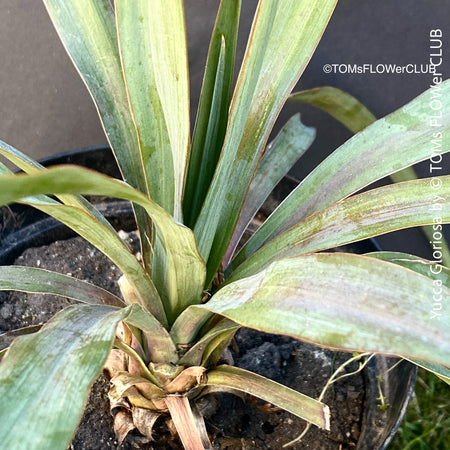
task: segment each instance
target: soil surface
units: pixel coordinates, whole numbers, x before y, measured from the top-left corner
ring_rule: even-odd
[[[313,397],[317,398],[333,370],[352,355],[329,351],[285,337],[266,334],[242,328],[236,335],[231,350],[236,365],[263,375]],[[286,412],[276,409],[253,398],[242,398],[227,394],[211,397],[212,411],[205,420],[215,449],[282,449],[284,444],[297,437],[303,430],[305,422]],[[105,256],[81,238],[74,238],[64,241],[57,241],[49,246],[28,249],[16,260],[16,264],[45,268],[86,280],[119,294],[116,282],[121,273]],[[331,408],[331,433],[312,427],[302,442],[289,447],[293,449],[335,450],[355,448],[360,431],[364,393],[364,376],[355,375],[333,385],[324,400]],[[146,444],[136,435],[130,435],[122,445],[118,446],[113,430],[113,423],[106,394],[110,383],[101,375],[94,385],[80,425],[70,447],[75,450],[126,449],[178,449],[182,446],[176,438],[169,438],[162,424],[156,434],[158,441]],[[44,322],[61,309],[73,302],[61,297],[14,293],[0,293],[0,332]],[[355,365],[347,370],[356,370]]]

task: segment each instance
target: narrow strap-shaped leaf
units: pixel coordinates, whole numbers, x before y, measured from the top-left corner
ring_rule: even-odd
[[[212,315],[209,311],[201,310],[199,309],[187,308],[177,318],[170,330],[171,337],[177,344],[186,345],[193,343],[197,337],[202,328]]]
[[[224,365],[219,366],[215,369],[208,372],[208,376],[207,385],[230,388],[247,393],[269,402],[311,423],[327,430],[330,428],[330,414],[328,406],[314,399],[276,382],[241,368]]]
[[[150,269],[146,271],[131,253],[105,218],[91,205],[83,197],[65,194],[58,197],[64,204],[74,208],[64,207],[57,202],[43,195],[39,198],[31,199],[24,203],[35,207],[59,220],[87,239],[105,254],[125,273],[138,295],[139,302],[164,323],[166,323],[164,316],[164,310],[156,288],[149,276]],[[0,153],[4,154],[9,159],[16,163],[28,173],[34,173],[38,170],[46,170],[42,166],[8,145],[4,144],[4,152],[0,147]],[[161,274],[171,274],[166,265],[166,259],[163,254],[160,262],[157,258],[154,274],[154,280],[160,282],[158,286],[163,300],[172,301],[171,295],[166,295],[165,289],[167,285],[167,276],[159,278]],[[0,167],[0,173],[11,173],[8,169]],[[141,241],[147,241],[145,231],[141,237]]]
[[[36,198],[32,199],[29,198],[22,202],[34,207],[42,211],[60,221],[83,237],[105,254],[124,274],[135,290],[140,304],[157,317],[162,323],[166,323],[164,308],[159,295],[149,275],[133,254],[116,233],[111,231],[110,227],[104,225],[93,217],[86,210],[71,206],[62,205],[50,199],[45,199],[41,200]]]
[[[245,230],[259,209],[275,187],[289,171],[297,160],[305,153],[315,138],[315,129],[304,125],[301,121],[300,114],[295,114],[286,124],[272,143],[268,146],[258,167],[249,189],[237,224],[223,260],[223,266],[226,267],[229,263],[234,252]]]
[[[382,252],[374,252],[368,253],[365,255],[394,263],[414,271],[437,281],[436,286],[438,287],[442,284],[448,288],[450,288],[450,268],[444,266],[440,263],[436,261],[431,261],[409,254],[398,252],[380,251]]]
[[[294,93],[289,98],[289,100],[303,102],[317,107],[326,112],[341,123],[353,133],[355,134],[359,132],[376,121],[376,117],[358,100],[348,93],[337,88],[329,86],[324,86]],[[417,175],[412,167],[407,167],[399,172],[393,173],[389,177],[395,182],[401,182],[416,179]]]
[[[234,63],[238,29],[241,4],[241,0],[222,0],[220,5],[212,35],[199,103],[197,117],[193,135],[188,174],[186,182],[184,202],[184,216],[185,222],[189,227],[194,225],[205,197],[215,169],[221,150],[226,129],[234,68]]]
[[[163,324],[167,324],[165,313],[160,297],[149,275],[121,239],[106,219],[91,205],[83,197],[66,194],[58,196],[61,200],[67,202],[64,205],[45,195],[38,195],[29,197],[21,202],[46,213],[60,221],[93,244],[116,264],[127,277],[137,295],[140,304],[157,317]],[[39,168],[38,164],[34,165],[24,159],[24,165],[30,173],[36,173],[32,168]],[[13,173],[0,162],[0,175],[11,174]]]
[[[443,381],[449,385],[450,385],[450,369],[441,365],[433,364],[425,361],[419,360],[409,360],[413,363],[429,371],[434,373],[437,376]]]
[[[185,364],[191,366],[195,366],[202,365],[208,367],[201,363],[204,359],[204,355],[208,348],[214,341],[223,339],[228,342],[229,340],[229,335],[235,333],[239,327],[235,322],[226,319],[222,319],[217,325],[196,342],[194,346],[187,351],[180,360],[179,364]]]
[[[249,186],[269,135],[281,107],[306,66],[323,32],[335,5],[335,0],[317,1],[281,0],[277,2],[269,0],[261,0],[258,6],[241,70],[231,104],[227,131],[221,156],[204,205],[194,228],[201,254],[208,263],[207,284],[211,281],[222,259],[230,240]]]
[[[365,256],[340,253],[321,253],[288,258],[274,262],[264,270],[253,276],[245,278],[225,286],[215,294],[209,302],[196,308],[204,308],[229,318],[242,325],[270,333],[285,334],[308,341],[335,348],[403,355],[409,358],[421,359],[450,367],[450,344],[448,337],[450,318],[448,314],[434,319],[431,311],[435,286],[433,280],[398,265]],[[442,286],[443,303],[450,301],[450,289]]]
[[[246,254],[251,254],[265,242],[275,235],[279,234],[311,214],[356,192],[373,182],[411,165],[426,159],[433,155],[430,146],[434,130],[430,130],[430,99],[431,91],[429,90],[395,112],[369,126],[341,146],[327,158],[312,172],[302,182],[268,219],[246,244]],[[450,151],[450,80],[440,84],[442,107],[442,118],[439,130],[442,139],[436,141],[436,152],[443,154]]]
[[[15,338],[21,336],[29,334],[35,333],[41,329],[43,325],[39,324],[40,325],[34,325],[20,328],[16,329],[6,332],[0,333],[0,360],[1,356],[3,350],[7,350],[9,346]],[[6,351],[3,353],[6,354]]]
[[[152,145],[154,151],[160,152],[159,165],[152,170],[152,175],[162,179],[165,177],[165,169],[169,166],[167,189],[173,190],[173,199],[170,212],[178,222],[182,223],[182,200],[189,150],[190,121],[189,116],[189,90],[186,33],[185,27],[183,2],[176,0],[163,1],[159,0],[149,1],[135,0],[133,4],[121,0],[118,15],[122,46],[124,67],[128,84],[130,102],[136,118],[141,141]],[[192,296],[198,294],[198,288],[192,293],[184,290],[183,284],[188,280],[186,269],[181,267],[172,259],[167,257],[167,242],[161,242],[157,235],[153,246],[154,254],[152,269],[153,280],[166,306],[169,319],[172,322],[177,314],[193,301]],[[153,112],[157,114],[155,131],[148,129],[148,118]],[[149,111],[148,104],[149,94],[154,105],[155,111]],[[142,41],[145,45],[141,50],[137,50]],[[148,167],[152,161],[144,161]],[[157,142],[152,142],[156,134]],[[163,148],[154,148],[160,144]]]
[[[360,102],[354,97],[348,93],[337,88],[329,86],[324,86],[294,93],[289,96],[289,101],[298,101],[313,105],[321,109],[329,114],[348,128],[351,132],[355,134],[367,127],[372,123],[376,121],[376,117]]]
[[[348,93],[336,88],[328,86],[324,86],[292,94],[288,100],[301,101],[313,105],[323,110],[328,113],[354,133],[358,133],[371,124],[376,121],[376,117],[361,103],[354,97]],[[395,183],[416,179],[417,175],[413,167],[408,167],[400,171],[392,174],[389,176]],[[450,252],[447,242],[443,239],[442,246],[443,260],[445,264],[450,265]],[[433,229],[429,227],[423,227],[423,231],[429,240],[433,241]]]
[[[32,293],[50,294],[67,297],[88,304],[102,304],[123,307],[124,303],[120,298],[102,288],[87,282],[69,276],[38,268],[19,266],[0,266],[0,290],[14,290]],[[153,362],[176,362],[177,358],[176,349],[167,331],[157,319],[144,310],[136,307],[129,312],[126,322],[138,327],[150,337],[152,346],[149,350]]]
[[[97,305],[76,305],[68,308],[60,312],[37,333],[19,338],[11,345],[7,354],[0,363],[0,395],[4,406],[0,411],[0,438],[3,446],[10,449],[29,448],[46,450],[50,448],[63,450],[67,448],[78,424],[92,383],[99,374],[113,343],[116,324],[127,317],[134,305],[123,309]]]
[[[174,211],[174,162],[165,118],[156,84],[150,38],[151,30],[149,24],[149,2],[140,0],[117,0],[115,6],[119,44],[121,58],[131,111],[136,126],[139,146],[151,198],[172,215]]]
[[[0,154],[5,157],[26,173],[34,173],[40,170],[45,170],[45,167],[39,163],[8,144],[0,140]],[[114,229],[101,213],[89,202],[84,198],[80,196],[68,195],[63,195],[57,198],[66,205],[78,207],[87,211],[98,221],[110,229],[113,233],[117,233]],[[0,168],[0,174],[13,173],[4,166]]]
[[[114,306],[124,306],[123,301],[118,297],[104,289],[87,282],[73,278],[73,277],[42,269],[22,266],[0,266],[0,290],[14,290],[31,293],[40,293],[51,294],[71,298],[84,303],[93,304],[104,304]]]
[[[0,177],[0,204],[6,204],[28,196],[41,194],[58,193],[104,195],[126,199],[142,206],[152,219],[165,250],[166,265],[171,281],[176,287],[173,300],[176,305],[163,305],[167,308],[172,308],[176,309],[179,303],[186,305],[200,302],[205,278],[205,265],[199,254],[192,231],[183,225],[175,223],[168,213],[146,196],[123,182],[113,179],[87,169],[71,166],[64,166],[50,169],[41,173],[30,175],[9,175]]]
[[[147,351],[151,361],[155,363],[163,362],[166,363],[176,363],[178,360],[178,356],[176,347],[169,333],[159,321],[152,315],[143,309],[136,306],[135,306],[124,321],[130,325],[136,327],[144,332],[147,338],[148,346]]]
[[[135,127],[129,107],[119,54],[113,8],[109,0],[43,0],[52,21],[67,51],[84,81],[94,100],[108,140],[115,155],[125,181],[142,192],[148,193],[148,189]],[[151,267],[151,230],[151,225],[143,210],[136,206],[135,211],[137,223],[141,236],[142,257],[145,265]]]
[[[143,0],[142,4],[149,8],[149,14],[144,16],[144,22],[147,16],[151,51],[151,59],[156,86],[159,96],[171,147],[174,171],[174,188],[175,194],[174,216],[177,221],[182,222],[182,200],[189,150],[190,131],[189,88],[187,52],[186,32],[184,14],[184,3],[177,0],[154,0],[150,2]]]
[[[376,117],[358,100],[348,93],[337,88],[329,86],[324,86],[294,93],[289,98],[289,100],[303,102],[317,107],[326,112],[341,123],[353,133],[355,134],[359,132],[376,121]],[[398,172],[389,175],[394,182],[401,182],[416,179],[417,175],[412,167],[408,167]]]
[[[431,179],[420,179],[383,187],[354,196],[337,203],[314,214],[270,241],[246,260],[244,251],[237,256],[230,269],[236,264],[242,263],[231,275],[230,279],[241,278],[256,273],[275,259],[328,249],[341,245],[405,228],[433,224],[437,219],[442,223],[450,223],[450,176],[441,177],[442,187],[438,192],[430,187]],[[432,205],[438,205],[440,210],[433,210]]]
[[[136,131],[130,113],[120,60],[116,32],[114,14],[110,0],[43,0],[53,23],[66,49],[87,86],[96,103],[105,131],[116,156],[125,179],[128,183],[146,193],[145,179],[137,142]]]
[[[337,88],[329,86],[324,86],[294,93],[290,96],[288,100],[303,102],[317,107],[326,112],[341,123],[353,133],[355,134],[359,132],[376,121],[376,117],[358,100],[348,93]],[[389,177],[395,182],[401,182],[416,179],[417,175],[412,167],[407,167],[399,172],[393,173]]]

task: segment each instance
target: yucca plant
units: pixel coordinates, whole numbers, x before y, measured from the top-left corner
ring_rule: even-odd
[[[231,96],[240,0],[222,0],[214,27],[194,131],[190,138],[187,49],[183,4],[178,0],[89,0],[44,0],[54,25],[96,103],[106,134],[122,172],[123,182],[80,167],[68,166],[46,169],[3,142],[0,152],[26,174],[14,174],[1,165],[0,205],[16,201],[30,205],[60,220],[107,255],[122,270],[121,298],[88,283],[37,268],[6,266],[0,268],[0,289],[59,294],[82,302],[57,313],[40,331],[17,338],[0,356],[0,441],[5,448],[66,449],[80,418],[89,388],[104,366],[111,377],[110,399],[118,412],[115,424],[127,421],[151,438],[153,424],[159,416],[170,417],[186,450],[211,447],[196,401],[213,391],[246,391],[326,429],[330,425],[327,405],[245,370],[219,363],[221,355],[240,326],[286,335],[335,348],[400,355],[419,363],[446,378],[450,364],[449,315],[432,313],[433,304],[450,300],[449,271],[439,262],[430,262],[407,254],[379,253],[367,255],[321,252],[341,245],[407,227],[433,225],[438,233],[450,219],[450,176],[439,177],[439,186],[431,179],[411,180],[360,193],[366,185],[430,157],[430,124],[430,92],[426,92],[403,108],[372,124],[374,118],[356,100],[341,92],[326,88],[299,94],[294,98],[328,109],[357,134],[325,160],[285,200],[236,254],[236,247],[246,227],[272,189],[309,146],[315,134],[295,117],[288,122],[271,146],[265,146],[277,115],[302,73],[318,43],[335,6],[335,0],[259,0],[241,70]],[[141,245],[140,258],[133,254],[102,215],[80,195],[112,196],[132,202]],[[442,103],[439,154],[450,151],[450,83],[444,82],[435,88]]]

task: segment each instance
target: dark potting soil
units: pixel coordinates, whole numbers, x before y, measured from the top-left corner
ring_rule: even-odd
[[[337,353],[281,336],[270,335],[242,328],[236,335],[231,350],[236,365],[263,375],[313,397],[317,398],[333,370],[350,357],[349,353]],[[297,437],[303,430],[305,422],[297,417],[250,397],[242,398],[229,394],[211,397],[212,412],[206,417],[206,424],[215,449],[282,449],[284,444]],[[119,294],[116,282],[121,272],[101,253],[81,238],[74,238],[64,241],[58,241],[48,246],[28,249],[16,260],[16,264],[45,268],[86,280]],[[364,398],[364,377],[359,373],[336,383],[330,388],[324,400],[331,408],[331,432],[326,432],[313,426],[301,442],[294,445],[290,449],[338,450],[355,448],[359,436]],[[137,435],[131,434],[123,444],[118,446],[113,430],[113,422],[106,393],[109,386],[108,381],[102,374],[94,384],[80,425],[70,447],[74,450],[133,449],[180,449],[181,445],[177,439],[168,437],[162,424],[155,434],[160,440],[146,444]],[[61,309],[74,302],[60,297],[12,292],[0,294],[0,332],[44,322]],[[352,365],[348,370],[355,370],[357,365]]]

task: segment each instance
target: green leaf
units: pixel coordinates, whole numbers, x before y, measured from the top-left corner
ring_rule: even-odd
[[[156,84],[151,46],[151,30],[149,26],[149,5],[147,1],[135,0],[115,1],[115,9],[121,58],[131,111],[137,131],[139,146],[151,198],[170,213],[174,214],[174,188],[175,184],[173,156],[163,109]]]
[[[190,308],[187,308],[179,315],[170,330],[171,337],[176,344],[188,345],[194,342],[202,328],[212,315],[208,311]]]
[[[237,224],[223,261],[223,267],[227,266],[245,230],[264,202],[276,186],[288,172],[294,164],[306,151],[312,143],[315,137],[315,129],[304,125],[301,121],[300,114],[295,114],[286,124],[272,143],[267,148],[258,167],[254,178],[251,183]]]
[[[138,307],[136,304],[124,321],[130,325],[136,327],[144,333],[147,340],[147,352],[151,361],[154,363],[176,363],[178,360],[178,356],[176,347],[169,333],[159,321],[152,315],[143,309]]]
[[[120,60],[113,9],[110,0],[43,0],[52,21],[67,51],[89,90],[98,110],[106,135],[116,157],[123,176],[126,182],[143,192],[148,194],[148,187],[140,152],[136,130],[130,110]],[[142,256],[145,266],[151,267],[151,224],[141,208],[135,208],[137,224],[141,235]]]
[[[242,325],[271,333],[284,334],[329,347],[350,350],[376,352],[400,355],[450,366],[450,344],[448,337],[450,318],[448,314],[433,318],[432,309],[435,284],[433,280],[391,263],[364,256],[339,253],[322,253],[289,258],[274,262],[269,267],[253,276],[228,284],[216,293],[209,302],[196,308],[203,308],[226,317]],[[450,289],[442,287],[443,302],[450,301]]]
[[[246,51],[231,104],[227,131],[221,156],[204,205],[194,228],[201,254],[208,263],[207,285],[211,281],[227,248],[233,232],[249,186],[269,135],[281,107],[306,66],[323,32],[335,5],[335,0],[317,1],[281,0],[277,2],[263,0],[259,2]]]
[[[0,359],[3,357],[1,356],[5,354],[9,346],[13,341],[16,337],[29,334],[35,333],[41,329],[43,325],[39,324],[40,325],[36,325],[28,326],[24,327],[5,332],[0,333]]]
[[[337,88],[329,86],[324,86],[294,93],[289,98],[290,101],[298,101],[313,105],[321,109],[329,114],[344,125],[353,133],[357,133],[376,121],[376,117],[361,103],[354,97],[348,93]]]
[[[144,17],[149,19],[148,25],[151,50],[151,55],[156,86],[160,99],[172,151],[174,170],[175,195],[174,216],[176,220],[182,222],[182,198],[189,151],[190,129],[189,88],[186,31],[184,16],[184,4],[178,0],[152,0],[150,3],[142,0],[142,4],[149,8],[149,15]]]
[[[168,213],[143,194],[124,183],[86,169],[68,165],[61,167],[53,168],[41,173],[30,175],[10,175],[0,177],[0,204],[6,204],[33,195],[55,193],[53,194],[70,193],[100,195],[122,198],[140,205],[147,211],[155,226],[166,253],[160,256],[165,257],[165,265],[167,272],[168,285],[173,286],[171,304],[164,304],[168,316],[182,305],[188,305],[200,302],[204,283],[205,271],[204,263],[199,255],[192,231],[183,225],[175,223]],[[160,321],[160,317],[154,314]]]
[[[43,0],[53,23],[66,49],[88,88],[96,104],[109,141],[116,155],[124,177],[128,183],[146,193],[145,178],[140,156],[136,132],[129,109],[128,100],[122,73],[116,33],[114,13],[109,0]]]
[[[235,322],[225,319],[223,319],[215,326],[193,345],[182,357],[179,362],[179,364],[185,364],[189,366],[199,366],[208,367],[209,358],[213,354],[217,347],[222,348],[221,344],[224,342],[227,346],[231,338],[240,327]]]
[[[142,156],[150,188],[150,193],[154,200],[181,221],[181,204],[188,153],[189,137],[189,89],[187,65],[187,53],[183,4],[176,0],[169,0],[169,3],[158,0],[150,2],[141,0],[123,1],[116,2],[120,48],[131,108],[137,128]]]
[[[124,274],[136,292],[140,304],[157,317],[163,323],[167,323],[165,316],[164,308],[159,295],[149,275],[130,250],[119,237],[116,232],[112,232],[110,227],[106,226],[100,222],[87,211],[76,207],[62,205],[54,201],[50,198],[45,196],[37,198],[28,198],[21,202],[32,206],[42,211],[60,221],[90,242],[106,255]]]
[[[46,270],[37,268],[21,266],[0,266],[0,290],[14,290],[31,293],[40,293],[51,294],[71,298],[84,303],[93,304],[104,304],[114,306],[124,306],[123,300],[106,290],[84,281],[69,276]]]
[[[438,376],[441,380],[450,385],[450,369],[441,365],[433,364],[425,361],[417,360],[412,360],[412,359],[409,361],[433,373]]]
[[[324,86],[294,93],[289,98],[289,100],[303,102],[317,107],[326,112],[355,134],[359,132],[376,121],[376,117],[358,100],[348,93],[337,88],[329,86]],[[416,179],[417,175],[412,167],[407,167],[399,172],[393,173],[389,177],[395,182],[401,182]]]
[[[358,100],[348,93],[337,88],[329,86],[324,86],[294,93],[289,98],[289,100],[303,102],[314,106],[326,112],[355,134],[359,132],[376,121],[376,117]],[[412,167],[407,167],[399,172],[389,175],[394,182],[401,182],[416,179],[417,175]]]
[[[450,288],[450,268],[444,266],[440,263],[436,261],[431,261],[412,255],[400,252],[389,252],[383,251],[381,252],[375,252],[367,253],[366,256],[373,257],[400,265],[413,271],[437,281],[438,279],[445,287]]]
[[[76,305],[68,308],[60,312],[37,333],[18,338],[11,346],[7,354],[0,363],[0,396],[2,400],[0,411],[0,440],[5,448],[59,449],[63,450],[67,448],[79,421],[92,383],[100,373],[113,342],[116,324],[127,317],[134,306],[119,310],[110,306],[90,305]]]
[[[247,243],[244,252],[248,255],[252,253],[272,237],[286,230],[295,224],[319,210],[347,197],[373,182],[429,157],[434,153],[430,149],[430,143],[433,138],[433,131],[429,126],[430,110],[430,89],[402,108],[369,126],[345,143],[319,165],[303,181],[266,221]],[[440,85],[443,105],[443,115],[439,129],[442,139],[438,139],[438,153],[443,154],[450,151],[450,80]]]
[[[330,429],[330,414],[328,406],[294,390],[264,377],[237,367],[222,365],[208,372],[208,378],[207,385],[222,388],[229,388],[250,394],[269,402],[276,406],[284,409],[299,417],[308,421],[321,428],[328,430]]]
[[[204,200],[219,158],[226,130],[234,68],[235,53],[241,5],[241,0],[222,0],[219,9],[211,39],[205,73],[202,86],[196,122],[193,135],[189,167],[185,190],[184,207],[184,214],[185,222],[189,227],[194,225]]]
[[[326,86],[312,89],[292,94],[289,99],[308,103],[317,107],[328,113],[354,133],[361,131],[372,123],[376,121],[375,116],[362,104],[357,99],[345,92],[333,87]],[[390,175],[391,180],[396,183],[417,179],[417,175],[413,167],[408,167],[400,171]],[[442,245],[443,260],[445,264],[450,265],[450,251],[444,239]],[[433,240],[433,229],[429,227],[423,227],[423,231],[427,238],[431,241]]]
[[[450,176],[441,177],[442,187],[438,192],[430,186],[431,179],[420,179],[383,187],[354,196],[337,203],[314,214],[270,241],[247,259],[245,248],[240,252],[232,263],[229,271],[233,280],[254,274],[276,259],[329,249],[341,245],[405,228],[430,224],[437,222],[446,223],[450,222]],[[437,203],[443,209],[436,211],[431,208]],[[439,192],[439,198],[435,197]]]
[[[44,166],[34,160],[8,144],[0,140],[0,154],[5,157],[26,173],[36,173],[37,171],[46,170]],[[103,225],[107,227],[115,234],[117,233],[114,229],[101,213],[89,202],[84,198],[80,196],[68,195],[63,195],[58,197],[59,200],[66,205],[70,206],[74,206],[89,212],[92,217]],[[3,165],[0,165],[0,174],[11,174],[12,172]],[[48,197],[44,200],[49,203],[51,202]]]
[[[151,278],[105,218],[91,205],[83,197],[65,194],[59,196],[60,200],[65,201],[64,205],[45,195],[39,195],[27,198],[23,203],[45,212],[63,223],[85,238],[112,260],[128,278],[141,304],[150,312],[160,319],[163,324],[167,323],[163,306]],[[39,164],[28,158],[15,149],[1,142],[5,149],[4,153],[0,147],[0,152],[13,161],[17,162],[28,173],[36,173],[36,170],[47,170]],[[11,171],[0,163],[0,175],[12,175]]]

